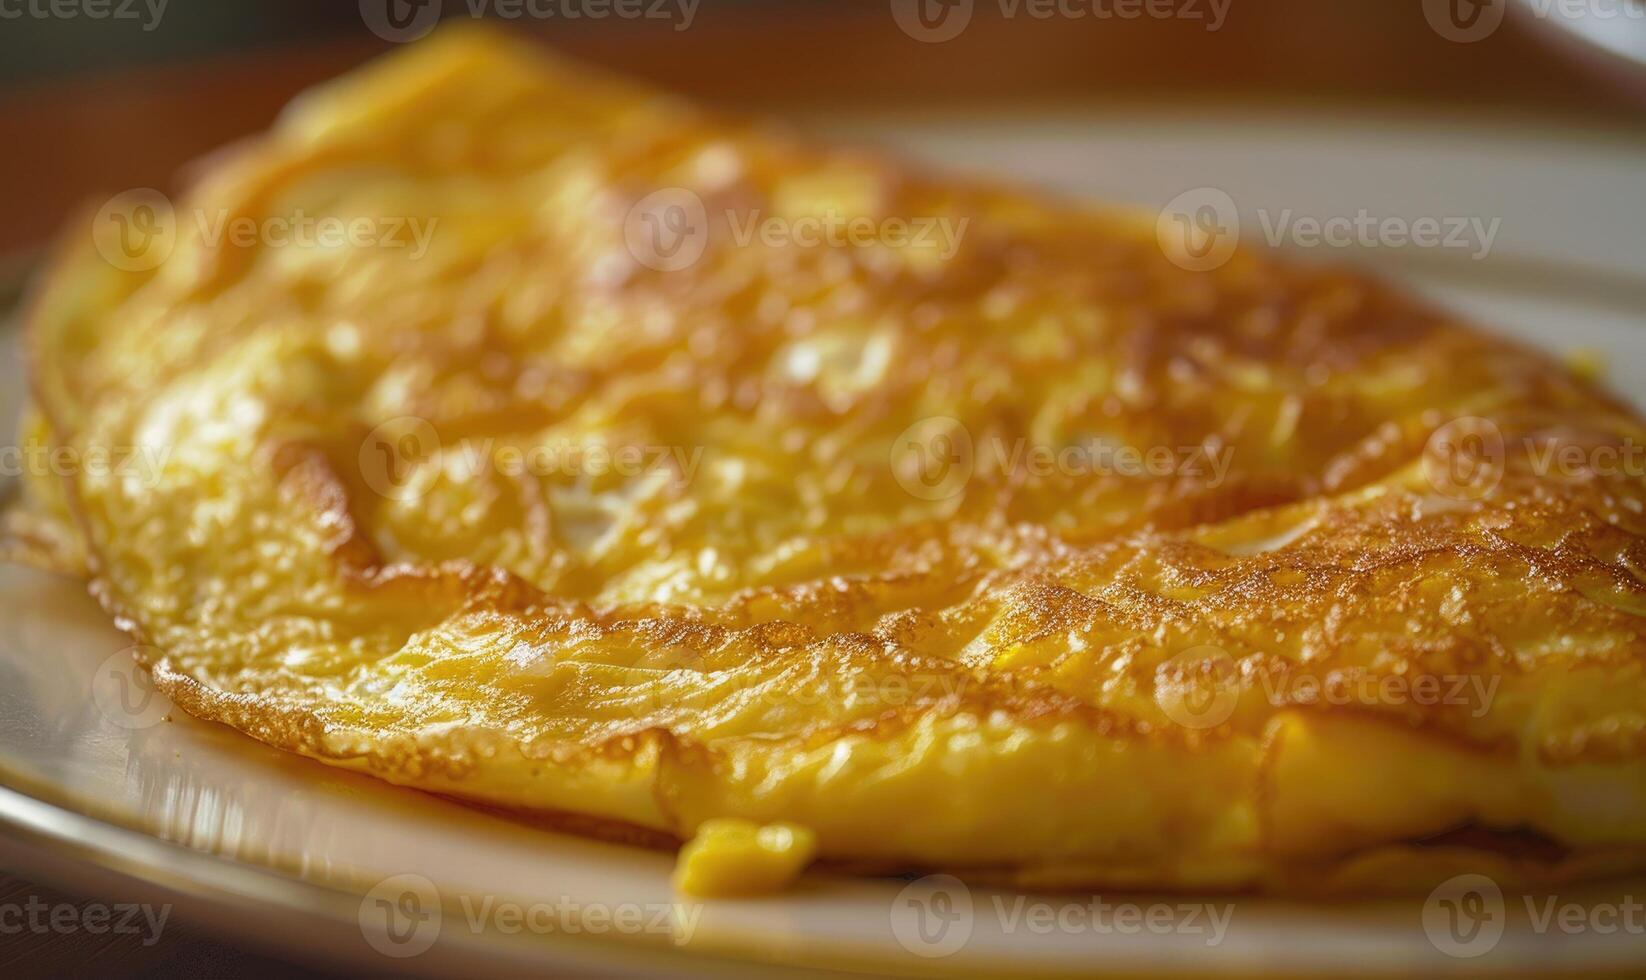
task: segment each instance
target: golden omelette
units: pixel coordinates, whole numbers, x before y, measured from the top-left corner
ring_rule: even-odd
[[[10,549],[79,567],[177,705],[271,744],[394,782],[515,809],[577,815],[582,826],[629,839],[687,841],[677,880],[688,892],[776,888],[813,860],[864,870],[942,869],[1025,886],[1311,889],[1409,888],[1467,869],[1538,882],[1638,868],[1646,851],[1646,482],[1628,468],[1593,465],[1646,440],[1640,418],[1574,372],[1364,278],[1243,250],[1209,272],[1164,251],[1149,219],[976,182],[933,178],[864,153],[821,149],[773,127],[724,118],[552,59],[495,33],[459,28],[300,99],[268,135],[213,161],[177,207],[163,262],[107,261],[78,220],[30,312],[35,413],[24,438],[70,452],[163,460],[162,467],[88,467],[57,483],[37,478],[7,523]],[[364,234],[305,245],[271,233],[320,219],[363,221]]]

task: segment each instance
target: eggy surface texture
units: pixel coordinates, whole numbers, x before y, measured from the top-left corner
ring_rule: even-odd
[[[1242,249],[1215,271],[1189,271],[1163,251],[1151,221],[836,151],[632,88],[480,31],[453,30],[303,98],[267,136],[215,162],[177,207],[177,242],[157,268],[124,271],[85,243],[63,255],[33,313],[34,391],[53,445],[163,461],[149,468],[81,467],[62,486],[101,601],[138,637],[159,684],[185,709],[284,748],[400,783],[512,807],[565,811],[684,837],[715,816],[810,827],[823,858],[866,867],[953,869],[1038,885],[1357,889],[1464,867],[1543,877],[1620,869],[1646,846],[1644,488],[1638,473],[1599,463],[1643,438],[1640,418],[1546,357],[1478,331],[1374,281]],[[1461,828],[1536,834],[1559,846],[1554,862],[1423,840]],[[303,245],[277,235],[307,217],[365,221],[358,239]],[[1554,466],[1548,453],[1570,445],[1582,460]]]

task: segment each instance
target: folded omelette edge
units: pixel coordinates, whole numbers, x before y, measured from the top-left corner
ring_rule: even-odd
[[[108,261],[77,221],[29,317],[33,392],[51,445],[139,463],[78,469],[29,505],[71,520],[96,593],[177,705],[279,747],[405,785],[517,809],[567,812],[687,839],[724,818],[795,828],[820,859],[873,870],[940,868],[1027,885],[1368,890],[1462,868],[1536,881],[1631,870],[1646,851],[1642,476],[1589,465],[1550,472],[1550,448],[1631,445],[1642,438],[1640,417],[1543,355],[1480,332],[1370,279],[1244,249],[1213,271],[1185,270],[1134,215],[921,171],[661,97],[484,31],[458,28],[301,98],[268,135],[216,161],[175,205],[175,241],[150,269]],[[1437,434],[1461,424],[1493,439],[1488,481],[1457,486],[1432,456]],[[1558,860],[1455,843],[1460,829],[1534,835],[1559,847]],[[365,222],[365,237],[302,245],[293,231],[323,217]],[[673,230],[697,256],[682,264],[652,236]],[[1144,449],[1137,467],[1088,447]],[[861,229],[841,240],[804,240],[831,227]]]

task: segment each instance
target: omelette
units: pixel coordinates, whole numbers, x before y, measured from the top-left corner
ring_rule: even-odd
[[[812,864],[872,874],[940,870],[1021,887],[1349,892],[1420,887],[1464,870],[1537,884],[1646,866],[1646,483],[1630,452],[1646,440],[1642,417],[1579,371],[1359,274],[1241,247],[1220,264],[1190,261],[1148,215],[925,170],[678,101],[481,28],[453,28],[299,98],[268,133],[206,161],[185,194],[141,212],[160,255],[110,253],[97,214],[74,219],[28,310],[32,402],[23,442],[103,464],[32,479],[5,522],[8,552],[82,574],[166,694],[187,712],[312,759],[469,802],[560,818],[605,837],[681,846],[677,885],[699,895],[779,889]]]

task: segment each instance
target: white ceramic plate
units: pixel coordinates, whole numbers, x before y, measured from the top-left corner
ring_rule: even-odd
[[[0,568],[0,863],[102,893],[178,903],[179,912],[290,954],[411,972],[756,975],[841,969],[918,974],[1243,974],[1627,971],[1646,961],[1646,886],[1624,883],[1526,900],[1483,891],[1462,906],[1438,898],[1327,905],[1213,896],[1022,896],[935,879],[911,882],[811,875],[795,893],[756,901],[681,902],[667,887],[671,856],[571,837],[315,764],[169,710],[127,666],[126,643],[76,584],[19,568]],[[1503,329],[1558,350],[1600,351],[1620,392],[1646,391],[1646,280],[1641,271],[1646,143],[1599,132],[1382,116],[1082,111],[1018,118],[814,120],[823,130],[896,144],[955,168],[985,170],[1157,209],[1183,192],[1214,187],[1235,202],[1243,227],[1260,239],[1284,212],[1320,220],[1366,212],[1373,221],[1466,218],[1500,222],[1489,253],[1376,244],[1310,253],[1385,269]],[[15,330],[0,348],[0,431],[12,432],[17,400]]]

